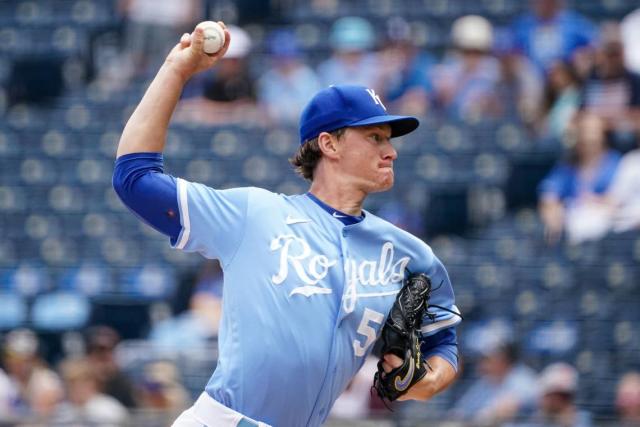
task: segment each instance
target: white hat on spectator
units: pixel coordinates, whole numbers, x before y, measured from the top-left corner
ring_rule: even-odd
[[[540,390],[542,394],[557,393],[562,393],[573,394],[577,391],[578,375],[577,370],[572,366],[566,363],[560,362],[547,366],[542,372],[539,379]]]
[[[490,22],[483,17],[475,15],[469,15],[458,18],[452,25],[452,40],[455,47],[461,49],[483,51],[491,51],[493,44],[493,28]]]
[[[227,28],[230,34],[231,41],[228,49],[224,57],[230,59],[244,58],[249,52],[251,48],[251,41],[250,37],[247,32],[243,29],[239,27],[230,24]]]
[[[17,356],[21,356],[30,357],[36,355],[38,348],[38,339],[35,333],[28,329],[15,329],[7,334],[5,338],[5,351],[10,354]]]

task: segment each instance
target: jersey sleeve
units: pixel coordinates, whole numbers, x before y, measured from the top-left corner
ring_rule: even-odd
[[[194,183],[178,178],[177,183],[177,195],[182,229],[173,247],[189,252],[197,252],[208,258],[220,260],[223,266],[230,263],[241,243],[245,229],[250,192],[251,188],[236,188],[224,190],[217,190],[198,183]]]
[[[434,335],[440,331],[457,325],[461,320],[460,312],[455,303],[455,299],[453,289],[447,272],[441,261],[434,255],[432,264],[427,273],[431,279],[432,283],[432,290],[431,297],[429,302],[430,306],[428,310],[432,315],[430,316],[425,315],[422,322],[421,335],[424,337]]]
[[[176,182],[175,178],[163,173],[163,158],[161,153],[133,153],[119,157],[115,163],[112,184],[115,191],[123,203],[140,219],[158,231],[170,237],[173,243],[177,237],[181,229],[178,213]]]
[[[423,358],[427,361],[430,357],[439,356],[448,361],[457,372],[458,368],[458,354],[457,335],[455,327],[450,327],[436,333],[436,334],[421,338],[421,350]]]
[[[431,266],[426,273],[431,278],[432,288],[428,311],[431,315],[425,315],[422,322],[421,333],[421,350],[425,359],[437,355],[448,361],[457,372],[458,362],[457,335],[455,329],[456,325],[460,323],[462,319],[459,309],[455,306],[455,297],[449,276],[443,264],[434,254]]]

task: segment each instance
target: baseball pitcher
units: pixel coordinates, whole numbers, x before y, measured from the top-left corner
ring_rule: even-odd
[[[300,118],[300,147],[291,160],[297,171],[311,183],[308,193],[288,196],[256,188],[215,189],[164,174],[162,154],[170,119],[185,82],[193,75],[214,65],[232,42],[227,30],[225,46],[214,56],[203,53],[203,30],[197,26],[192,34],[185,34],[172,50],[123,130],[118,149],[112,185],[124,203],[140,218],[169,237],[174,248],[218,259],[224,270],[223,313],[219,336],[219,360],[215,371],[197,402],[177,419],[173,426],[321,426],[331,407],[370,354],[377,339],[382,336],[382,355],[372,384],[383,399],[429,399],[452,383],[457,369],[457,343],[455,327],[460,321],[447,271],[426,243],[361,208],[368,194],[390,189],[394,182],[393,164],[398,155],[390,139],[417,129],[417,118],[389,115],[377,94],[367,87],[334,85],[319,92],[308,104]]]

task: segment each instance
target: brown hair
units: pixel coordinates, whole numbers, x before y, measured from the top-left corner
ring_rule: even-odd
[[[313,181],[313,177],[314,171],[322,155],[322,153],[319,147],[318,137],[306,141],[302,144],[292,158],[289,159],[290,164],[294,166],[296,172],[308,181]],[[344,135],[346,128],[342,128],[329,132],[335,138],[339,139]]]

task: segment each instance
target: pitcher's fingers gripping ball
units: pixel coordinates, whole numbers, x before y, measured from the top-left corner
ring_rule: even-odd
[[[420,329],[423,317],[427,311],[431,290],[431,280],[425,273],[416,273],[408,276],[397,296],[381,332],[382,345],[381,352],[382,356],[378,364],[378,370],[375,375],[373,386],[382,400],[394,401],[404,394],[427,374],[427,369],[422,361],[420,346]],[[402,359],[402,364],[398,367],[385,372],[385,358],[386,354],[392,354]]]
[[[207,54],[214,54],[218,52],[224,45],[225,41],[225,34],[224,30],[222,26],[216,22],[210,21],[205,21],[197,25],[202,28],[204,32],[204,36],[203,51]]]

